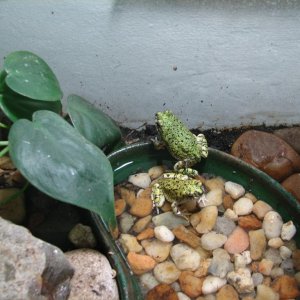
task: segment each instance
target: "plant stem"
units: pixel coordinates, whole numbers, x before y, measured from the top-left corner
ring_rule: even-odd
[[[7,197],[2,201],[1,200],[0,207],[5,205],[16,198],[26,190],[29,185],[29,184],[28,180],[23,187],[17,192]]]
[[[7,141],[0,141],[0,146],[8,146],[9,142]]]
[[[1,122],[0,123],[0,128],[4,128],[9,129],[10,127],[10,126],[5,124]]]
[[[4,156],[9,150],[9,146],[6,146],[5,148],[0,151],[0,157]]]

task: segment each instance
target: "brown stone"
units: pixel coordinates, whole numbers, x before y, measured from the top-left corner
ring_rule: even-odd
[[[300,173],[297,173],[290,176],[282,182],[282,186],[289,192],[300,202]]]
[[[196,248],[200,246],[201,244],[201,239],[195,234],[189,230],[184,227],[183,225],[179,225],[179,226],[173,229],[173,232],[177,239],[178,239],[187,244],[193,248]]]
[[[126,201],[123,199],[119,199],[115,201],[115,212],[116,216],[117,216],[121,215],[124,211],[126,207]]]
[[[133,231],[138,234],[139,233],[140,233],[146,229],[151,221],[152,217],[153,216],[149,215],[147,216],[142,218],[137,221],[132,228]]]
[[[207,276],[209,267],[211,263],[212,259],[210,258],[206,258],[208,259],[202,259],[200,260],[200,264],[198,268],[194,273],[194,276],[199,277],[203,277]]]
[[[124,199],[129,206],[132,206],[136,199],[135,192],[124,187],[120,187],[119,189],[119,193],[120,193],[122,199]]]
[[[231,149],[231,154],[249,163],[265,172],[275,179],[278,180],[282,180],[295,172],[300,171],[300,157],[294,149],[282,139],[272,134],[254,130],[249,130],[241,135],[234,143]]]
[[[171,286],[162,283],[156,286],[147,293],[145,300],[179,300],[177,294]]]
[[[180,276],[179,279],[179,283],[182,291],[188,296],[192,298],[200,296],[202,293],[202,286],[204,279],[205,278],[199,278],[193,275],[193,272],[189,271],[183,271]]]
[[[297,283],[297,280],[293,277],[287,275],[283,275],[275,279],[271,284],[272,289],[280,295],[280,299],[292,299],[298,297],[300,294]]]
[[[131,207],[130,212],[132,215],[140,217],[144,217],[150,215],[152,211],[153,205],[153,203],[151,199],[147,197],[138,197]]]
[[[228,209],[233,209],[234,199],[233,201],[232,197],[228,194],[224,196],[223,199],[223,205],[226,211],[227,208]]]
[[[293,251],[292,256],[294,268],[298,271],[300,271],[300,249],[297,249]]]
[[[232,286],[227,284],[228,285],[224,285],[217,293],[216,296],[216,300],[239,300],[239,297],[237,292]]]
[[[247,230],[254,230],[259,229],[262,227],[262,223],[255,215],[251,214],[251,215],[242,216],[238,218],[238,225],[244,229]]]
[[[154,229],[152,228],[147,228],[139,234],[137,236],[137,240],[142,240],[149,239],[153,237],[154,237]]]
[[[274,131],[274,134],[279,137],[285,141],[290,145],[299,153],[300,153],[300,127],[294,127],[290,128],[285,128]]]
[[[156,261],[151,257],[147,255],[136,254],[135,252],[129,252],[127,256],[127,260],[134,274],[140,275],[150,271],[155,267],[156,263]]]

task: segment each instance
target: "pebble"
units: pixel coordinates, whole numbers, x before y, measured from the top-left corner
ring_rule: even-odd
[[[151,257],[147,255],[138,254],[134,252],[129,252],[127,256],[127,260],[134,274],[139,275],[146,273],[150,271],[155,267],[156,263],[156,261]]]
[[[165,226],[163,225],[162,225],[154,228],[154,234],[157,239],[163,242],[171,242],[173,241],[175,237],[173,232]]]
[[[202,247],[206,250],[213,250],[219,248],[223,246],[227,240],[227,238],[225,235],[216,233],[215,231],[210,231],[210,232],[203,234],[201,238],[201,243]]]
[[[159,284],[159,283],[155,277],[150,273],[145,273],[139,276],[139,278],[140,284],[143,291],[147,292],[151,289],[155,287],[155,286]]]
[[[158,285],[157,285],[146,294],[145,300],[155,300],[159,299],[166,300],[178,300],[178,298],[177,294],[174,290],[173,288],[166,284],[162,283]]]
[[[292,299],[297,297],[300,296],[300,294],[297,283],[297,280],[293,277],[287,275],[283,275],[275,279],[271,284],[272,289],[276,292],[279,293],[280,299]]]
[[[282,263],[282,259],[281,257],[278,249],[270,248],[266,250],[264,254],[264,258],[268,259],[272,261],[273,261],[274,265],[280,265]]]
[[[269,276],[271,274],[271,270],[272,270],[274,264],[273,261],[266,259],[262,259],[259,263],[258,267],[258,271],[262,274],[266,276]]]
[[[179,226],[173,229],[173,232],[177,239],[190,246],[190,247],[195,248],[199,247],[201,244],[201,239],[194,233],[190,230],[189,230],[182,225]]]
[[[201,259],[200,264],[198,268],[194,273],[195,276],[198,277],[203,277],[207,275],[208,274],[208,270],[210,266],[212,259],[210,258],[206,258],[208,259]]]
[[[243,186],[237,183],[231,181],[227,181],[226,183],[225,181],[225,190],[233,199],[237,199],[241,197],[245,194],[245,190]]]
[[[178,292],[177,295],[179,300],[190,300],[192,299],[185,294],[181,292]]]
[[[273,210],[273,208],[267,203],[261,200],[258,200],[258,201],[254,203],[252,211],[258,218],[262,220],[268,212]]]
[[[224,217],[226,217],[232,220],[232,221],[236,221],[238,220],[238,216],[233,210],[228,208],[224,213]]]
[[[263,229],[259,229],[257,230],[249,231],[249,235],[250,251],[250,255],[253,260],[257,260],[261,259],[266,249],[267,242],[266,239],[265,234]]]
[[[292,172],[300,170],[300,158],[296,151],[287,143],[273,134],[265,132],[253,130],[249,130],[242,134],[234,143],[231,149],[232,156],[233,155],[240,158],[265,172],[275,179],[280,181],[292,174]]]
[[[135,236],[128,234],[121,234],[119,240],[125,252],[125,253],[132,252],[140,252],[144,249],[143,248],[138,242]]]
[[[300,271],[300,249],[296,249],[298,250],[293,251],[292,257],[293,261],[293,264],[296,270],[299,271]]]
[[[149,228],[151,227],[147,228],[137,235],[137,240],[142,240],[149,239],[153,237],[154,237],[154,232],[153,228]]]
[[[177,269],[176,265],[172,262],[170,261],[166,261],[156,265],[153,271],[153,273],[156,279],[161,283],[171,284],[172,283],[176,281],[179,277],[181,273],[181,271]]]
[[[208,207],[204,207],[198,214],[198,215],[200,222],[195,226],[194,226],[197,232],[201,234],[206,233],[207,233],[212,230],[216,222],[218,214],[218,211],[217,206],[206,206]]]
[[[280,276],[284,275],[284,270],[280,267],[274,267],[271,271],[270,276],[272,279],[276,278]]]
[[[224,245],[224,249],[229,252],[227,253],[233,254],[240,253],[247,249],[249,245],[249,237],[247,232],[238,226],[237,226],[230,235],[229,235],[227,240]]]
[[[292,252],[289,248],[285,246],[281,246],[279,249],[279,252],[282,259],[284,260],[291,257],[292,253]]]
[[[179,279],[180,286],[182,291],[188,296],[192,298],[194,298],[200,295],[201,295],[203,287],[202,286],[204,278],[199,278],[193,275],[193,273],[189,271],[183,271],[180,276]]]
[[[287,178],[281,183],[284,188],[289,192],[300,202],[300,173],[295,173]]]
[[[233,285],[236,290],[240,293],[250,293],[254,290],[254,286],[250,270],[247,268],[241,268],[236,271],[229,272],[227,275],[227,279],[229,283]]]
[[[282,268],[285,274],[293,276],[295,272],[293,263],[292,259],[288,259],[290,258],[283,260],[281,264],[280,263],[280,268]]]
[[[245,251],[240,254],[234,254],[234,269],[237,270],[240,268],[245,268],[246,266],[252,262],[252,260],[250,256],[250,251]]]
[[[263,220],[262,228],[264,229],[267,239],[275,238],[280,236],[283,223],[282,219],[278,212],[273,211],[269,211],[265,216]]]
[[[133,215],[139,217],[144,217],[150,215],[152,212],[153,207],[153,203],[150,197],[138,197],[134,203],[132,205],[129,212]]]
[[[210,191],[216,189],[222,189],[224,192],[225,186],[224,188],[225,180],[221,177],[214,177],[210,179],[208,179],[205,181],[205,185],[208,189]]]
[[[252,273],[252,278],[254,286],[255,287],[263,283],[264,277],[261,273],[255,272],[257,273]]]
[[[276,238],[269,239],[268,244],[269,247],[277,249],[284,245],[284,243],[281,238],[278,237]]]
[[[162,262],[166,260],[168,257],[169,256],[172,245],[172,243],[163,242],[157,239],[148,239],[150,240],[145,240],[141,241],[141,245],[142,245],[147,255],[151,256],[154,260],[158,262]]]
[[[137,221],[136,222],[133,226],[132,229],[135,233],[139,233],[146,229],[146,227],[150,224],[152,217],[153,216],[149,215],[148,216],[141,218]]]
[[[262,223],[254,214],[250,214],[250,215],[243,216],[238,218],[238,225],[242,228],[248,231],[251,230],[256,230],[261,228],[262,227]]]
[[[124,187],[120,187],[119,189],[119,193],[120,193],[122,199],[124,199],[126,203],[130,206],[134,203],[136,199],[135,192],[132,190],[130,190]]]
[[[279,294],[277,293],[271,288],[265,285],[261,284],[260,283],[257,287],[257,294],[255,300],[279,300]]]
[[[282,240],[283,240],[287,241],[292,239],[296,233],[296,228],[292,221],[288,221],[288,222],[283,224],[282,227],[281,232],[281,236]]]
[[[245,197],[241,197],[243,198],[240,198],[234,203],[233,208],[234,212],[239,216],[243,215],[247,215],[251,213],[253,208],[253,202],[249,199]]]
[[[223,202],[223,190],[219,188],[209,191],[206,195],[206,199],[205,204],[202,202],[200,202],[200,207],[205,207],[213,205],[214,206],[218,206],[222,204]]]
[[[116,216],[118,216],[122,214],[125,210],[126,206],[126,201],[123,199],[121,198],[116,200],[114,206],[115,204],[115,212]]]
[[[216,296],[216,300],[239,300],[239,298],[238,294],[234,288],[230,285],[227,284],[220,288],[221,289],[217,292]]]
[[[93,229],[89,226],[78,223],[71,230],[68,235],[68,238],[73,245],[77,248],[89,248],[91,249],[96,248],[97,242],[92,230]]]
[[[218,216],[214,227],[213,230],[217,232],[218,233],[228,236],[231,234],[234,229],[235,229],[236,225],[234,221],[225,216]]]
[[[227,283],[227,280],[214,276],[210,276],[210,275],[206,277],[205,276],[202,287],[202,293],[205,295],[217,292],[217,291]]]
[[[164,225],[170,229],[173,229],[180,225],[188,226],[189,225],[189,221],[181,217],[177,216],[175,216],[173,212],[167,212],[154,216],[152,219],[152,221],[155,225],[156,226]]]
[[[153,180],[159,178],[165,171],[165,167],[163,166],[155,166],[151,168],[148,171],[148,175],[150,176],[151,180]]]
[[[178,269],[183,270],[187,270],[194,271],[199,267],[200,263],[200,258],[201,258],[198,252],[187,245],[185,244],[177,244],[173,246],[172,247],[170,253],[171,256]]]
[[[229,208],[232,209],[233,207],[234,201],[232,197],[228,194],[226,194],[223,198],[223,205],[225,210]]]
[[[221,248],[220,248],[213,250],[213,257],[209,267],[208,272],[212,275],[222,278],[224,278],[227,274],[229,272],[233,270],[233,265],[230,260],[230,256],[227,252],[227,251]]]
[[[120,231],[123,233],[127,233],[132,227],[133,226],[136,219],[137,218],[133,216],[126,212],[124,212],[120,217]]]
[[[128,182],[129,182],[136,186],[144,189],[150,186],[151,182],[151,179],[148,173],[136,173],[138,174],[130,175],[128,178]]]

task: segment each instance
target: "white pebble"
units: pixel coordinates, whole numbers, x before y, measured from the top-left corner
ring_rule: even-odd
[[[224,216],[228,218],[233,221],[237,221],[238,219],[238,215],[231,209],[229,208],[224,212]]]
[[[223,246],[227,240],[227,236],[223,235],[224,234],[219,234],[214,231],[212,231],[208,233],[202,235],[201,240],[201,246],[206,250],[213,250],[219,248]]]
[[[151,179],[148,173],[137,173],[139,174],[130,175],[128,179],[129,182],[138,187],[142,188],[146,189],[145,188],[149,187],[150,183],[151,183]]]
[[[179,277],[181,273],[173,262],[169,261],[165,261],[156,265],[153,271],[155,277],[159,282],[167,284],[170,284],[176,281]]]
[[[281,238],[277,237],[278,238],[273,238],[268,241],[268,245],[269,247],[277,249],[284,245],[284,243]]]
[[[147,290],[145,291],[147,291],[153,288],[157,285],[159,284],[159,283],[151,273],[147,273],[140,275],[140,277],[139,278],[141,286]]]
[[[204,279],[202,287],[202,292],[204,295],[214,293],[216,292],[223,286],[227,283],[227,281],[226,279],[222,279],[218,277],[209,275]]]
[[[179,300],[189,300],[192,299],[185,294],[181,292],[178,292],[177,295]]]
[[[278,237],[280,236],[283,223],[282,219],[278,212],[273,211],[269,211],[265,216],[263,220],[262,228],[264,229],[266,237],[269,239]]]
[[[154,228],[154,233],[156,238],[161,241],[164,242],[169,242],[173,241],[175,237],[172,231],[165,226],[163,225],[162,225]]]
[[[242,197],[234,203],[233,208],[234,211],[238,216],[243,215],[247,215],[251,213],[253,208],[253,202],[249,199],[245,197]]]
[[[208,192],[205,197],[206,197],[204,203],[202,202],[200,202],[200,207],[214,206],[218,206],[222,204],[223,200],[223,190],[219,188],[217,188]]]
[[[151,168],[148,171],[148,173],[152,180],[153,180],[159,177],[164,173],[165,169],[163,166],[155,166]]]
[[[171,249],[170,254],[177,268],[181,270],[187,270],[194,271],[199,267],[201,258],[198,252],[193,249],[187,245],[185,244],[175,244]]]
[[[292,253],[292,252],[289,248],[285,246],[281,246],[279,249],[279,252],[282,259],[284,260],[291,257]]]
[[[283,224],[281,231],[281,237],[282,239],[287,241],[291,240],[296,233],[296,228],[292,221],[288,221],[288,222]]]
[[[245,190],[244,187],[239,184],[229,181],[228,180],[225,184],[225,190],[233,199],[237,199],[244,195],[245,194]]]

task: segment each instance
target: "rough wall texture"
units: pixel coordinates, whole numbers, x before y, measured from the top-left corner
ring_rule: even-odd
[[[23,49],[31,50],[44,58],[54,70],[60,80],[65,96],[71,93],[79,94],[100,107],[124,126],[135,127],[145,122],[153,123],[153,116],[156,111],[169,108],[186,120],[190,127],[201,127],[205,128],[238,126],[244,124],[288,124],[299,123],[300,100],[300,1],[257,1],[251,0],[229,1],[213,0],[207,1],[193,0],[187,1],[157,0],[115,0],[87,1],[63,0],[29,0],[25,1],[13,0],[0,0],[0,59],[11,51]]]

